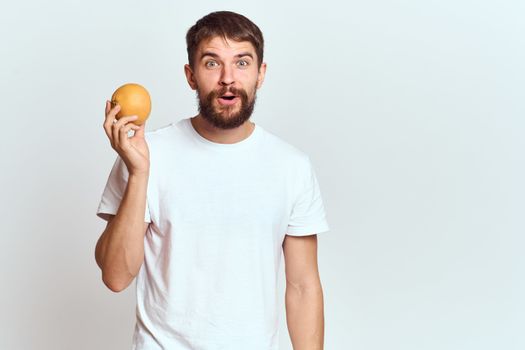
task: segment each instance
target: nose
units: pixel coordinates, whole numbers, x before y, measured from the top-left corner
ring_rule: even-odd
[[[221,85],[224,86],[232,85],[235,81],[234,78],[233,69],[230,67],[226,65],[224,65],[221,73],[220,82]]]

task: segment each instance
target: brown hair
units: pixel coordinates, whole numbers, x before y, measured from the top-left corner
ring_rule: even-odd
[[[201,42],[212,38],[216,36],[220,36],[224,39],[231,39],[237,41],[248,41],[254,46],[257,56],[259,69],[263,61],[264,41],[262,33],[258,27],[245,16],[229,11],[217,11],[209,14],[198,20],[187,32],[186,37],[188,60],[190,66],[193,70],[194,64],[195,54],[198,46]]]

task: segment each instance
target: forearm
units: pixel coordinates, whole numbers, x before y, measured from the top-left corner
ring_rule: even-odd
[[[115,217],[110,222],[97,244],[96,250],[97,260],[102,271],[102,278],[105,284],[111,289],[115,291],[119,291],[127,287],[139,271],[144,259],[144,216],[146,205],[146,198],[148,175],[144,175],[138,176],[130,175],[127,187]]]
[[[324,305],[322,288],[320,284],[313,287],[303,289],[287,284],[285,297],[287,324],[292,344],[294,350],[323,350],[324,340]]]

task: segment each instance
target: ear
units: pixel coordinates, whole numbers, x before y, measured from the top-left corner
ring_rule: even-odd
[[[195,79],[194,74],[189,64],[185,64],[184,67],[184,72],[186,76],[187,81],[190,86],[192,90],[196,90],[197,86]]]
[[[256,88],[258,89],[262,86],[264,79],[266,71],[266,63],[262,62],[261,67],[260,66],[258,75]]]

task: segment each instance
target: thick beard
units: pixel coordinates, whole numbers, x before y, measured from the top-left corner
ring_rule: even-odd
[[[198,109],[201,116],[212,125],[217,128],[224,129],[231,129],[236,128],[244,124],[251,116],[253,112],[256,100],[256,93],[250,102],[245,90],[241,89],[222,87],[219,91],[213,90],[203,99],[198,88],[197,89],[197,98],[199,103],[199,107]],[[241,105],[239,110],[236,114],[231,112],[237,106],[235,105],[229,106],[219,105],[220,110],[216,111],[214,108],[214,102],[216,103],[217,98],[229,92],[240,97],[241,101],[240,100]]]

